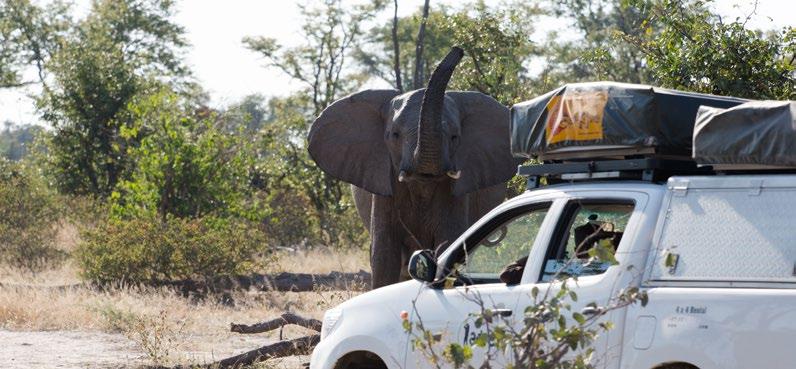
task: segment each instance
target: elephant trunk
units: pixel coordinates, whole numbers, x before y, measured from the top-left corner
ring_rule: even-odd
[[[442,113],[446,87],[457,65],[465,54],[461,48],[453,47],[444,59],[436,68],[432,74],[423,97],[418,125],[418,140],[414,155],[415,168],[417,172],[422,174],[437,175],[442,172],[442,142],[443,138],[442,127]]]

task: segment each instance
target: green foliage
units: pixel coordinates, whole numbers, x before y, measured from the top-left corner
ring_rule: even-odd
[[[129,124],[125,108],[135,96],[152,90],[154,86],[170,80],[177,81],[187,73],[178,60],[179,50],[186,44],[182,38],[183,30],[170,21],[173,3],[167,0],[136,0],[116,1],[106,0],[92,3],[92,9],[88,16],[74,27],[46,67],[52,76],[53,84],[46,87],[38,102],[44,118],[56,130],[49,143],[48,162],[60,191],[67,193],[107,196],[119,181],[125,178],[132,164],[127,156],[127,148],[136,146],[138,137],[121,137],[120,130]]]
[[[191,111],[190,106],[183,106],[179,97],[166,91],[135,99],[128,108],[132,123],[120,131],[121,138],[144,137],[138,146],[128,149],[127,155],[136,165],[128,180],[121,181],[110,198],[113,205],[111,211],[113,216],[124,218],[157,215],[163,218],[167,216],[198,218],[209,214],[221,216],[246,216],[245,206],[249,182],[248,170],[251,166],[251,154],[246,141],[240,136],[226,134],[215,125],[215,115],[204,111]]]
[[[367,235],[356,212],[349,186],[330,177],[321,171],[307,153],[305,139],[310,119],[304,112],[310,107],[307,96],[298,95],[286,98],[275,98],[270,100],[269,105],[273,120],[265,124],[258,139],[254,182],[259,190],[257,197],[263,199],[267,212],[264,218],[264,226],[280,245],[293,245],[304,242],[343,246],[357,246],[365,244]]]
[[[0,158],[0,262],[9,266],[26,269],[34,272],[52,264],[63,260],[65,253],[57,248],[55,242],[60,212],[56,195],[49,190],[47,185],[34,169],[26,164],[10,162]]]
[[[84,278],[101,283],[114,282],[134,283],[188,279],[210,281],[219,276],[229,276],[250,273],[255,269],[257,257],[264,251],[265,239],[263,233],[247,222],[227,220],[210,216],[199,219],[182,219],[169,216],[164,220],[152,217],[145,217],[122,220],[111,220],[81,233],[82,242],[74,252]]]
[[[746,18],[727,23],[710,12],[701,1],[688,2],[668,0],[655,4],[647,24],[661,24],[659,32],[647,26],[644,38],[627,35],[629,39],[634,41],[646,55],[650,72],[659,83],[667,87],[707,93],[762,99],[796,99],[796,29],[788,27],[778,32],[766,34],[746,28]]]

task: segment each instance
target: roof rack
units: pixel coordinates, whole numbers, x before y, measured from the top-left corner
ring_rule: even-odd
[[[519,166],[518,175],[528,177],[527,189],[539,188],[544,177],[546,184],[585,180],[611,180],[624,179],[639,180],[653,182],[662,182],[674,175],[683,175],[714,174],[711,166],[699,166],[691,160],[647,157],[617,160],[604,160],[557,163],[548,163],[537,165]]]

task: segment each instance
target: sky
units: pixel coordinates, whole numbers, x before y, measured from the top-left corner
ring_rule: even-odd
[[[246,36],[264,36],[276,38],[280,44],[288,46],[300,44],[302,40],[300,32],[300,16],[297,4],[306,1],[266,0],[228,0],[222,1],[200,0],[180,0],[178,4],[178,11],[174,21],[186,28],[186,36],[191,45],[185,56],[186,62],[192,69],[198,82],[209,92],[212,106],[224,106],[239,100],[246,95],[257,93],[269,96],[285,95],[301,87],[278,70],[264,68],[264,61],[257,54],[246,49],[240,41]],[[759,0],[756,15],[749,21],[748,26],[761,29],[772,29],[787,26],[796,26],[796,0]],[[26,89],[0,90],[0,122],[8,120],[19,123],[39,123],[33,102],[27,95],[36,92],[36,86]],[[714,9],[726,19],[746,16],[754,9],[752,0],[715,0]],[[399,0],[399,16],[410,14],[422,5],[423,0]],[[537,25],[538,37],[543,37],[545,30],[560,27],[554,19]],[[90,0],[75,0],[77,12],[86,12]],[[393,16],[391,7],[381,15],[382,22],[386,22]],[[441,3],[456,5],[456,0],[431,0],[431,6]],[[488,4],[499,0],[486,0]]]

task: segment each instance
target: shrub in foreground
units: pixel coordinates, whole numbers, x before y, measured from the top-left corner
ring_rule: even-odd
[[[246,222],[208,217],[197,219],[185,219],[170,217],[163,219],[152,217],[108,221],[93,229],[84,231],[76,255],[83,277],[96,282],[105,283],[111,282],[134,283],[190,279],[207,281],[219,276],[227,276],[251,273],[257,265],[255,261],[265,248],[265,239],[263,233]]]
[[[25,164],[0,159],[0,261],[5,265],[35,272],[54,262],[64,260],[66,253],[56,247],[57,223],[60,215],[56,195],[50,191],[42,178],[31,168]]]

